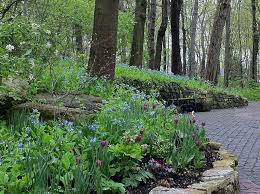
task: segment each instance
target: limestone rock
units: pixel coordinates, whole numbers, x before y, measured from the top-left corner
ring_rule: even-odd
[[[15,79],[10,77],[9,78],[3,79],[3,84],[1,88],[0,89],[0,114],[1,116],[6,114],[7,110],[11,108],[13,106],[24,102],[27,100],[28,92],[29,85],[27,81],[21,79],[15,78]]]
[[[207,194],[203,191],[202,191],[191,189],[182,189],[168,188],[162,187],[160,186],[155,188],[148,194]]]
[[[219,150],[221,146],[221,144],[217,142],[210,141],[209,143],[208,141],[208,145],[214,150]]]
[[[82,94],[61,93],[51,94],[46,93],[42,94],[38,94],[33,98],[32,102],[28,102],[18,105],[11,109],[11,113],[13,111],[26,110],[31,111],[36,108],[41,114],[41,115],[44,120],[55,119],[59,118],[60,119],[64,119],[72,121],[90,120],[94,118],[96,112],[99,108],[101,104],[101,99],[97,97],[84,95]]]

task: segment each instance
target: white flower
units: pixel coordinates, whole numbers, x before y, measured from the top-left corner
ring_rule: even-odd
[[[45,33],[49,35],[51,34],[51,31],[49,30],[45,30]]]
[[[32,23],[32,29],[35,30],[40,27],[39,26],[39,25],[35,23]]]
[[[33,74],[29,74],[29,79],[30,81],[34,80],[34,75]]]
[[[57,56],[58,56],[59,52],[58,50],[55,50],[54,54]]]
[[[47,41],[46,48],[51,48],[52,45],[49,41],[48,43]]]
[[[6,47],[6,48],[9,52],[13,52],[11,51],[14,50],[14,46],[10,44],[9,43]]]
[[[195,116],[195,112],[193,110],[192,113],[191,113],[194,118]]]
[[[29,61],[32,66],[33,69],[35,67],[35,63],[34,59],[30,59]]]

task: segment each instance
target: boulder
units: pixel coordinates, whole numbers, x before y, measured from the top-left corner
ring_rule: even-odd
[[[56,93],[52,94],[48,93],[40,93],[33,97],[32,101],[21,104],[16,106],[11,109],[11,112],[16,111],[26,110],[31,112],[33,109],[37,109],[41,114],[41,115],[44,120],[57,119],[64,119],[72,121],[76,121],[89,120],[94,118],[97,110],[101,107],[101,99],[97,97],[76,93]]]
[[[28,97],[29,85],[27,81],[21,79],[9,77],[10,78],[4,78],[2,84],[2,85],[0,88],[0,115],[3,116],[6,114],[7,110],[8,110],[14,106],[21,103],[26,102]]]

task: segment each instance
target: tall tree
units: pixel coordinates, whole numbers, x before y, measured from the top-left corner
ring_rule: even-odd
[[[251,9],[252,15],[252,23],[253,41],[252,59],[250,70],[250,78],[253,80],[257,81],[257,58],[259,50],[259,38],[258,25],[256,17],[256,7],[258,4],[258,0],[251,0],[251,4],[252,10]]]
[[[147,1],[145,0],[136,0],[135,17],[135,22],[133,34],[133,38],[132,45],[130,61],[130,66],[133,66],[142,67],[143,59],[143,52],[144,36],[144,32],[146,17],[146,13]]]
[[[180,17],[181,9],[183,1],[181,0],[172,0],[171,5],[171,25],[172,43],[172,64],[171,69],[172,73],[177,74],[181,74],[182,72],[182,66],[180,48],[180,34],[179,30],[180,24]]]
[[[214,19],[214,22],[211,34],[210,43],[208,51],[206,79],[210,81],[212,83],[216,85],[218,82],[218,73],[220,62],[219,58],[220,56],[221,43],[223,30],[224,28],[228,12],[230,8],[230,4],[231,0],[219,0],[217,8]]]
[[[190,68],[189,75],[190,77],[194,77],[195,76],[196,68],[195,54],[196,38],[197,25],[198,19],[198,12],[199,2],[198,0],[194,0],[194,3],[192,16],[191,27],[190,40],[189,57],[189,63],[188,61],[189,67]]]
[[[161,60],[162,52],[163,40],[164,42],[166,41],[165,37],[165,33],[167,29],[168,19],[168,0],[162,0],[162,20],[161,25],[158,31],[156,47],[156,52],[155,56],[154,69],[159,70],[160,70]],[[166,43],[164,49],[166,50]],[[165,66],[166,68],[166,63]]]
[[[183,54],[183,67],[182,69],[183,75],[186,75],[187,71],[187,62],[186,58],[187,50],[187,31],[185,27],[185,7],[183,6],[181,11],[182,25],[182,30],[183,46],[183,50],[182,48]]]
[[[201,50],[202,54],[200,66],[200,76],[201,78],[205,78],[206,60],[206,56],[205,39],[205,34],[206,28],[205,19],[206,15],[204,10],[202,17],[201,22],[200,20],[201,29],[200,34],[201,32],[200,37]]]
[[[95,76],[105,76],[110,79],[113,79],[115,74],[116,51],[117,49],[117,35],[118,13],[118,8],[119,0],[95,0],[94,26],[93,27],[92,40],[90,52],[89,67],[89,71],[90,75]]]
[[[231,62],[232,57],[231,56],[231,45],[230,41],[231,31],[231,7],[229,7],[226,20],[226,29],[225,46],[225,51],[224,68],[224,86],[227,87],[229,86],[229,77]]]
[[[156,0],[150,0],[149,6],[148,21],[148,46],[149,62],[149,68],[151,69],[155,69],[154,61],[155,57],[155,31],[156,13]]]

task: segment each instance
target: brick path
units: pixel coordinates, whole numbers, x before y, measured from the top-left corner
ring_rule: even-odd
[[[214,110],[210,112],[200,113],[195,114],[200,121],[205,121],[207,124],[207,131],[209,138],[215,141],[222,143],[223,148],[229,151],[239,157],[239,168],[240,178],[241,194],[260,194],[260,103],[250,103],[248,107],[243,108],[239,108],[220,110]]]

